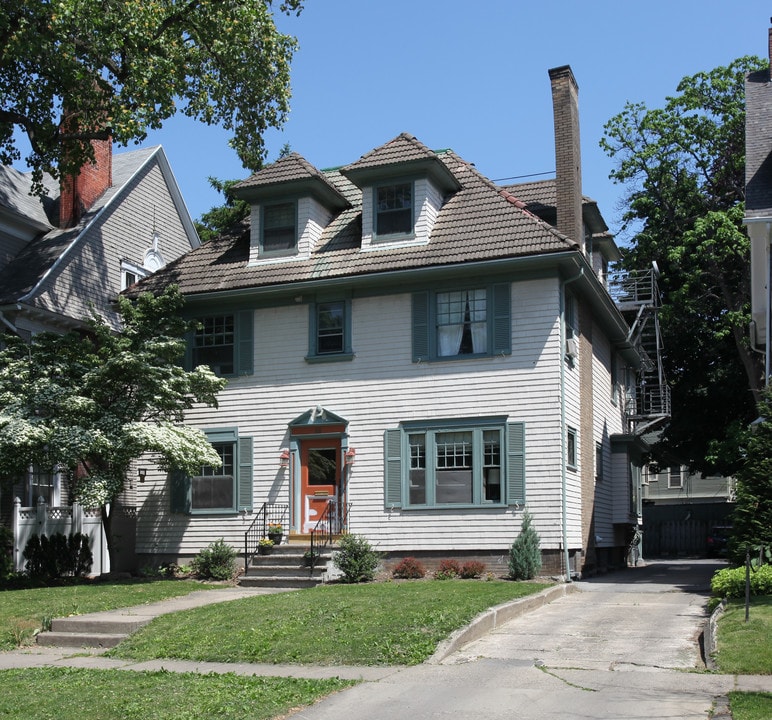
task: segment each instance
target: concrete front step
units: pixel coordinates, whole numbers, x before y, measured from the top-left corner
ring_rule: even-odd
[[[52,619],[51,630],[39,633],[37,637],[37,644],[48,646],[77,647],[97,647],[110,648],[114,647],[129,635],[136,631],[148,623],[151,618],[124,618],[111,614],[107,617],[83,616],[76,616]]]
[[[304,588],[313,587],[322,583],[322,577],[317,575],[311,576],[306,575],[302,576],[296,575],[297,576],[285,575],[280,576],[264,575],[244,575],[239,578],[239,585],[243,587],[265,587],[288,588],[295,588],[299,589]]]
[[[80,632],[55,632],[52,631],[39,633],[37,637],[37,644],[44,646],[69,647],[112,648],[116,646],[128,636],[124,634],[98,633]]]
[[[274,547],[269,554],[255,556],[250,565],[246,574],[239,579],[239,585],[249,587],[286,587],[297,588],[312,587],[322,583],[327,564],[331,558],[330,554],[321,555],[313,570],[304,563],[303,556],[307,549],[307,545],[282,544]]]

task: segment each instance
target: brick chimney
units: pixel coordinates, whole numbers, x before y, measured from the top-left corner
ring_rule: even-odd
[[[104,140],[92,140],[91,144],[94,152],[95,163],[87,163],[82,166],[78,174],[60,178],[60,228],[67,228],[76,225],[84,214],[92,207],[95,202],[112,184],[112,139],[108,138]]]
[[[578,99],[578,86],[569,65],[549,69],[553,102],[556,167],[557,211],[557,229],[571,239],[577,242],[584,252],[584,233],[582,219],[582,194]]]

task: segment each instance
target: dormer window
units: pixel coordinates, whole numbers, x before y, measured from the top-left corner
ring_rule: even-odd
[[[297,215],[295,202],[286,202],[266,205],[263,206],[262,221],[262,231],[261,244],[263,253],[269,253],[284,254],[290,251],[294,252],[297,247]]]
[[[404,235],[413,233],[413,183],[407,182],[396,184],[383,185],[375,187],[376,197],[375,231],[377,236],[396,235],[400,234]]]

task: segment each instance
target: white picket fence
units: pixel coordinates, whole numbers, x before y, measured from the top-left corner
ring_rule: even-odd
[[[87,509],[76,503],[69,506],[50,506],[41,498],[36,507],[22,507],[20,499],[15,497],[12,516],[12,527],[14,540],[13,551],[14,567],[17,572],[23,571],[25,563],[23,553],[29,539],[34,535],[43,535],[50,536],[57,533],[61,533],[67,536],[73,533],[80,533],[88,537],[93,559],[91,574],[96,576],[110,571],[110,561],[106,538],[102,524],[101,509]]]

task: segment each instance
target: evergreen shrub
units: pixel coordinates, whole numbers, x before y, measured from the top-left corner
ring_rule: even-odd
[[[60,532],[48,537],[44,534],[31,536],[23,552],[23,556],[26,561],[25,568],[26,573],[32,578],[45,581],[66,577],[80,577],[88,574],[91,570],[93,562],[93,556],[90,549],[88,537],[79,532],[66,536]]]
[[[541,570],[541,561],[540,540],[538,534],[532,526],[532,517],[526,509],[523,514],[521,530],[519,535],[512,544],[509,554],[509,570],[510,578],[516,580],[529,580],[535,577]]]
[[[357,583],[373,581],[379,561],[379,555],[364,536],[352,534],[344,534],[339,541],[338,549],[333,558],[334,565],[343,573],[341,581],[347,583]]]

